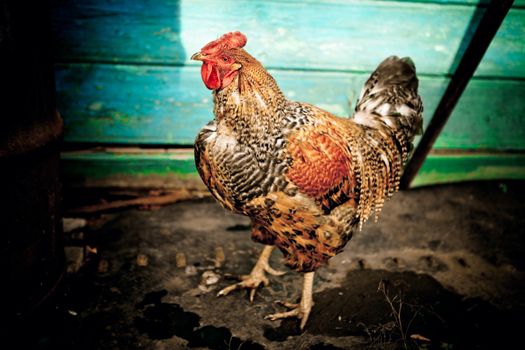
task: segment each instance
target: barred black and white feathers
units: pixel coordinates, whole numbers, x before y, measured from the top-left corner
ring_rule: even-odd
[[[422,130],[422,120],[423,105],[418,92],[418,81],[414,63],[409,57],[401,58],[391,56],[382,62],[366,82],[362,90],[355,109],[354,122],[376,128],[381,127],[387,127],[402,133],[403,137],[398,141],[403,144],[412,142],[416,134],[420,134]]]
[[[361,165],[359,177],[360,198],[357,212],[360,218],[360,227],[375,210],[376,219],[386,198],[391,197],[398,189],[403,167],[406,162],[413,147],[412,143],[416,134],[421,134],[423,119],[422,115],[423,105],[418,92],[418,81],[414,64],[410,58],[406,57],[401,59],[395,56],[391,56],[383,61],[372,74],[363,87],[352,120],[363,127],[365,131],[364,139],[359,142]]]

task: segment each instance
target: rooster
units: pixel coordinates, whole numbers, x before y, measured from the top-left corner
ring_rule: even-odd
[[[414,136],[422,130],[422,106],[414,64],[410,58],[389,57],[381,63],[367,81],[361,93],[352,118],[341,118],[310,104],[288,100],[263,65],[243,49],[248,39],[241,32],[231,32],[208,44],[190,58],[202,62],[201,76],[206,88],[213,90],[215,118],[200,131],[195,142],[195,159],[198,172],[214,197],[227,209],[248,216],[252,224],[251,239],[266,245],[249,275],[242,276],[241,282],[220,290],[217,296],[224,296],[236,289],[249,289],[252,303],[257,288],[270,282],[265,274],[280,275],[285,272],[273,270],[268,261],[274,247],[279,248],[288,267],[304,274],[302,294],[299,304],[281,303],[291,310],[266,316],[270,320],[292,317],[300,318],[300,328],[304,328],[313,304],[312,290],[315,271],[343,249],[356,230],[360,230],[364,222],[373,215],[377,218],[385,200],[397,192],[403,167],[410,153]]]

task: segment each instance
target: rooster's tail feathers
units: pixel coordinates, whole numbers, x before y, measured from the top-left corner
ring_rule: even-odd
[[[404,140],[398,140],[402,143],[411,143],[416,135],[422,132],[422,116],[423,106],[418,91],[418,81],[414,63],[409,57],[401,58],[391,56],[382,62],[366,82],[362,90],[355,111],[354,122],[376,128],[389,128],[397,134],[401,134]]]
[[[422,128],[422,102],[418,93],[418,80],[416,76],[415,66],[410,58],[400,58],[393,56],[383,61],[365,83],[355,110],[353,121],[363,126],[367,130],[363,134],[363,139],[353,141],[360,144],[352,148],[355,153],[355,158],[360,160],[356,177],[359,184],[359,204],[356,212],[359,218],[360,227],[375,210],[376,219],[385,201],[398,189],[403,166],[412,148],[412,142],[416,134],[420,133]]]

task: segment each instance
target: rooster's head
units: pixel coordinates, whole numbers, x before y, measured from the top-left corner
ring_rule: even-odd
[[[199,52],[192,55],[191,59],[202,61],[201,74],[204,83],[208,89],[213,90],[224,88],[230,84],[237,75],[242,66],[242,62],[239,62],[239,58],[245,55],[245,51],[241,48],[246,44],[247,40],[246,36],[239,32],[232,32],[223,35],[218,39],[211,42],[204,46]]]

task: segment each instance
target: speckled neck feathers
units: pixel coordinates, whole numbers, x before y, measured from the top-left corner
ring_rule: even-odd
[[[273,135],[281,129],[287,102],[273,77],[269,74],[259,62],[242,50],[243,54],[236,58],[241,62],[242,67],[234,81],[226,88],[214,92],[215,105],[214,112],[217,121],[229,129],[241,144],[247,144],[257,142]]]

